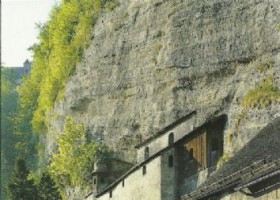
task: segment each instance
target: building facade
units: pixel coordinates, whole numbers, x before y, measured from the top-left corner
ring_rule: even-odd
[[[210,174],[215,170],[218,159],[223,155],[223,134],[226,124],[227,119],[226,115],[219,116],[213,120],[203,124],[199,124],[196,119],[196,112],[192,112],[160,131],[152,137],[136,146],[138,158],[138,163],[121,176],[120,176],[113,182],[106,182],[104,176],[108,177],[108,173],[104,170],[100,173],[94,171],[93,175],[94,183],[93,191],[85,199],[112,200],[178,200],[185,194],[194,190],[205,181]],[[119,168],[125,167],[120,163]],[[99,160],[98,165],[102,165]],[[113,174],[109,175],[113,178]],[[104,169],[107,167],[100,167]]]

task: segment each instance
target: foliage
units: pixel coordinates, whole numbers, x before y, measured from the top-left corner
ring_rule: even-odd
[[[56,187],[54,182],[49,174],[50,173],[44,172],[46,173],[43,173],[37,188],[38,188],[38,192],[39,198],[37,199],[42,200],[58,200],[62,199],[62,198],[59,192],[57,187]]]
[[[64,91],[66,83],[70,76],[74,73],[76,64],[82,59],[84,50],[88,47],[92,38],[91,31],[92,25],[94,24],[100,10],[107,2],[114,2],[111,0],[63,0],[61,4],[54,7],[50,15],[50,20],[45,24],[38,25],[40,32],[38,38],[41,43],[33,45],[30,49],[34,52],[34,59],[30,78],[23,79],[23,84],[18,90],[21,96],[20,103],[23,108],[30,108],[32,112],[32,122],[33,130],[38,133],[46,130],[47,125],[47,121],[56,101],[63,98]]]
[[[57,152],[53,154],[52,161],[49,168],[50,173],[52,177],[58,186],[61,191],[67,186],[72,186],[87,187],[91,182],[90,176],[94,162],[100,157],[108,155],[109,151],[105,146],[99,143],[95,142],[91,142],[87,141],[86,133],[83,126],[80,124],[76,124],[72,118],[68,117],[65,124],[64,131],[58,138],[58,147]]]
[[[6,199],[4,186],[12,172],[16,157],[20,157],[24,159],[29,168],[35,171],[38,165],[42,165],[44,157],[44,148],[41,144],[37,145],[39,136],[32,134],[43,132],[46,128],[53,107],[56,100],[62,99],[66,82],[74,72],[76,64],[82,59],[84,50],[88,47],[92,38],[91,29],[97,18],[101,9],[105,4],[115,0],[63,0],[60,4],[55,6],[51,12],[49,21],[45,24],[38,24],[37,26],[40,31],[38,44],[35,44],[29,49],[33,51],[34,57],[30,76],[22,78],[22,85],[17,87],[16,81],[19,77],[12,73],[12,70],[1,68],[1,143],[2,147],[1,158],[1,199]],[[37,150],[39,150],[39,156],[40,162],[38,162]],[[90,147],[93,149],[97,147]]]
[[[219,168],[227,162],[230,158],[230,154],[228,152],[224,152],[223,156],[218,160],[217,164],[217,168]]]
[[[280,91],[278,87],[273,83],[273,78],[271,77],[268,78],[263,80],[263,82],[261,86],[254,89],[248,92],[245,96],[242,102],[242,105],[245,109],[254,108],[256,107],[260,109],[263,109],[276,102],[280,102]]]
[[[10,197],[13,200],[23,199],[24,200],[58,200],[62,199],[56,186],[55,185],[54,181],[52,180],[50,176],[47,172],[43,173],[40,179],[38,184],[35,183],[32,173],[30,173],[26,166],[25,161],[22,159],[18,159],[16,162],[11,183],[8,185]]]
[[[29,180],[28,177],[29,171],[26,166],[25,163],[25,161],[21,159],[18,159],[16,162],[14,169],[12,180],[12,182],[8,185],[10,198],[13,200],[25,199],[32,200],[37,200],[38,198],[37,190],[33,180]]]
[[[18,96],[15,90],[17,77],[15,73],[9,68],[1,67],[1,199],[7,199],[7,192],[6,187],[11,175],[17,153],[14,149],[14,147],[18,139],[13,133],[14,124],[12,119],[16,115],[18,108]]]

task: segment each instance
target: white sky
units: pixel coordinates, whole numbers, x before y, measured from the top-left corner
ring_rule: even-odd
[[[38,31],[35,27],[35,23],[39,22],[43,23],[47,21],[50,11],[53,5],[60,0],[2,0],[1,17],[1,41],[2,45],[1,50],[1,64],[8,67],[13,66],[23,66],[23,62],[27,59],[32,60],[32,55],[27,49],[37,42]]]

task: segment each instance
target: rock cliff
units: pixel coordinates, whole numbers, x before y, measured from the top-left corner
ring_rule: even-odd
[[[123,0],[119,7],[110,12],[104,13],[93,27],[93,40],[86,52],[83,60],[77,67],[75,74],[67,84],[65,95],[65,100],[57,103],[54,110],[56,117],[50,124],[50,132],[47,139],[47,151],[51,151],[56,139],[56,133],[62,130],[66,115],[72,115],[78,121],[83,123],[95,139],[102,140],[117,152],[116,156],[130,162],[136,162],[134,146],[146,139],[191,111],[197,111],[198,120],[203,122],[222,114],[227,114],[228,118],[224,142],[225,150],[233,154],[246,143],[262,128],[270,121],[280,115],[280,100],[279,96],[280,80],[280,0],[248,0],[244,1],[234,0]],[[254,91],[264,87],[269,84],[271,90],[264,99],[254,96]]]

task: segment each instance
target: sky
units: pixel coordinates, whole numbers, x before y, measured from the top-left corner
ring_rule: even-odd
[[[53,5],[60,0],[2,0],[1,7],[1,62],[2,66],[10,67],[19,66],[23,66],[23,62],[27,59],[32,60],[32,53],[26,49],[30,48],[34,43],[38,42],[37,37],[39,33],[36,27],[35,23],[43,23],[47,21],[49,17],[49,13]]]

